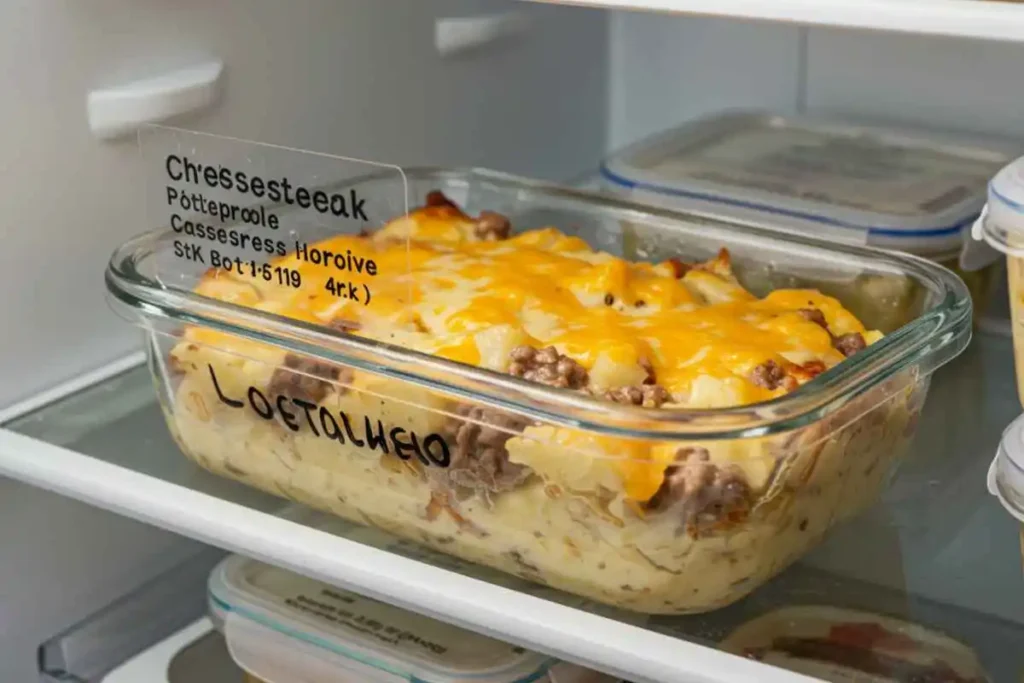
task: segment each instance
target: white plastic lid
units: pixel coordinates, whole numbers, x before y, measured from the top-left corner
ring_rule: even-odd
[[[728,113],[693,122],[642,141],[605,160],[601,175],[613,186],[667,204],[673,201],[789,231],[801,232],[847,243],[864,243],[931,256],[947,255],[961,249],[967,230],[985,203],[985,182],[1008,160],[1014,149],[1004,142],[820,117],[790,117],[761,113]]]
[[[997,497],[1010,514],[1024,523],[1024,414],[1012,422],[1004,431],[996,456],[989,469],[987,480],[988,489],[991,494]]]
[[[1024,156],[1005,166],[989,181],[987,191],[987,204],[982,214],[972,227],[972,235],[975,240],[983,240],[992,247],[1002,252],[1016,256],[1024,255]]]
[[[521,683],[542,680],[554,662],[551,658],[382,603],[270,565],[236,556],[223,561],[211,575],[208,589],[212,615],[223,631],[232,656],[243,669],[267,683],[316,683],[325,680],[353,683],[416,681],[420,683]]]

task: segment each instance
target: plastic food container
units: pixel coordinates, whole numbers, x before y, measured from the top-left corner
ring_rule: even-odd
[[[226,559],[210,576],[209,596],[212,618],[224,635],[228,648],[238,665],[264,683],[291,683],[295,681],[345,681],[353,683],[412,681],[419,683],[454,683],[462,681],[477,683],[596,683],[607,680],[603,676],[514,646],[338,589],[309,578],[238,556]]]
[[[941,681],[953,683],[989,683],[990,679],[983,670],[974,652],[966,646],[944,635],[915,624],[876,614],[822,606],[801,606],[786,608],[767,614],[741,626],[722,643],[723,648],[733,653],[834,683],[912,683],[920,681]]]
[[[1001,503],[1012,516],[1021,522],[1020,536],[1022,557],[1024,561],[1024,416],[1020,416],[1009,425],[1004,432],[995,458],[988,471],[987,483],[989,492],[998,498]]]
[[[1018,391],[1020,401],[1024,406],[1024,159],[1019,159],[1000,170],[989,182],[987,195],[988,201],[983,215],[975,222],[972,232],[975,239],[984,241],[997,250],[1007,254],[1008,285],[1013,332]]]
[[[638,201],[732,217],[791,232],[814,235],[839,242],[871,245],[920,255],[952,269],[967,283],[977,312],[984,312],[1000,264],[991,260],[978,270],[960,269],[958,261],[966,232],[983,207],[986,182],[1019,148],[1007,142],[830,118],[790,116],[759,112],[729,112],[689,123],[643,140],[608,158],[602,167],[602,175],[609,190]],[[874,296],[876,287],[856,282],[844,293],[857,313],[857,298]],[[914,292],[902,292],[909,308]]]
[[[708,611],[738,600],[802,555],[833,525],[871,504],[912,439],[932,372],[962,351],[970,337],[971,303],[964,284],[950,272],[926,260],[698,217],[487,172],[427,169],[405,171],[412,201],[440,190],[470,212],[501,211],[515,228],[560,225],[577,239],[615,255],[627,252],[626,231],[650,261],[707,259],[727,247],[733,272],[756,294],[763,295],[777,282],[799,282],[825,290],[866,278],[879,288],[915,291],[902,305],[908,323],[787,395],[736,407],[713,407],[731,399],[715,381],[703,407],[678,408],[626,405],[498,372],[288,317],[194,291],[207,268],[184,269],[171,257],[176,234],[156,231],[127,242],[113,255],[106,277],[115,307],[146,330],[151,367],[169,427],[188,458],[219,474],[451,554],[608,604],[651,614]],[[892,318],[893,300],[881,295],[862,302],[861,320],[871,329]],[[370,196],[396,181],[384,174],[353,181],[353,191]],[[672,474],[682,476],[680,497],[656,498]],[[697,471],[695,491],[685,481]]]

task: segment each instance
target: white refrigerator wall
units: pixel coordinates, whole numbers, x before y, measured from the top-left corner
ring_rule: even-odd
[[[594,166],[606,145],[607,17],[603,12],[494,0],[10,0],[0,4],[0,87],[5,94],[0,117],[0,210],[4,239],[0,271],[0,407],[122,355],[138,343],[137,333],[110,313],[104,300],[103,267],[116,244],[144,229],[138,153],[133,142],[100,143],[89,135],[85,113],[86,92],[213,58],[224,60],[226,77],[220,104],[208,113],[182,122],[183,126],[252,139],[402,164],[479,165],[552,179],[570,177]],[[36,680],[35,646],[183,556],[192,545],[184,539],[0,478],[0,682],[25,683]],[[516,11],[530,19],[525,35],[474,52],[443,59],[434,48],[434,19]]]
[[[1024,107],[1020,106],[1020,93],[1024,80],[1020,65],[1024,59],[1024,45],[975,41],[957,38],[932,38],[916,36],[899,36],[828,29],[809,30],[807,53],[807,105],[810,110],[838,109],[868,115],[883,115],[902,120],[1024,138]]]
[[[677,16],[645,12],[613,12],[611,24],[611,87],[609,93],[610,128],[609,141],[612,150],[686,120],[725,108],[765,107],[790,112],[798,103],[803,75],[801,68],[801,29],[786,25],[773,25],[724,19]]]
[[[1018,100],[1024,77],[1019,67],[1024,57],[1024,45],[960,39],[820,28],[636,12],[614,12],[611,24],[610,144],[614,148],[699,115],[722,108],[763,107],[785,111],[838,111],[1024,139],[1024,110]]]

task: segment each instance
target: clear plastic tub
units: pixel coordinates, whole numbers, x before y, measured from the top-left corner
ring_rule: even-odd
[[[997,497],[1008,513],[1020,522],[1020,537],[1022,560],[1024,562],[1024,416],[1021,416],[1009,425],[1004,432],[996,456],[989,469],[987,480],[988,489],[991,494]]]
[[[174,234],[153,232],[134,239],[114,253],[106,278],[116,308],[145,328],[153,374],[170,429],[187,456],[214,472],[476,562],[615,606],[650,613],[700,612],[724,606],[747,594],[814,546],[832,525],[860,511],[876,497],[913,436],[932,372],[959,353],[970,340],[971,303],[964,284],[950,272],[924,259],[759,230],[485,172],[429,170],[407,171],[410,198],[422,198],[439,189],[470,212],[497,211],[508,217],[515,231],[557,225],[596,249],[622,256],[626,224],[651,262],[711,261],[683,275],[652,280],[674,291],[676,277],[699,283],[711,318],[678,334],[670,327],[670,344],[710,335],[686,367],[702,368],[701,354],[712,352],[724,363],[762,353],[745,345],[743,315],[768,305],[795,308],[807,297],[829,310],[825,331],[788,308],[770,318],[796,336],[818,339],[829,362],[811,361],[802,380],[771,390],[755,387],[754,373],[730,376],[700,371],[661,408],[626,405],[586,391],[546,386],[543,367],[525,379],[488,364],[487,358],[505,358],[521,338],[498,321],[484,325],[474,340],[479,366],[459,360],[467,345],[455,345],[456,354],[422,352],[416,333],[398,330],[393,341],[261,310],[222,288],[204,268],[168,273]],[[758,297],[794,281],[823,290],[868,281],[879,291],[859,313],[868,330],[892,320],[893,301],[885,292],[914,288],[905,323],[845,360],[830,347],[831,330],[860,325],[837,301],[802,289],[759,303],[719,271],[730,269]],[[561,347],[588,363],[587,351],[630,351],[638,335],[600,341],[595,348]],[[589,382],[623,367],[653,375],[636,356],[631,363],[589,363]],[[599,287],[621,287],[622,259],[595,258],[608,269]],[[380,175],[355,182],[366,193],[394,179]],[[592,316],[617,305],[599,290]],[[580,378],[572,363],[551,361],[569,380]],[[513,265],[501,272],[507,283],[526,278]],[[748,303],[712,305],[715,296],[739,297]],[[508,292],[497,286],[486,293],[499,298]]]
[[[295,681],[331,681],[357,683],[413,681],[419,683],[602,683],[607,677],[551,658],[336,588],[291,572],[236,555],[224,561],[210,576],[208,593],[212,618],[223,634],[232,658],[255,680],[265,683],[291,683]]]
[[[984,240],[991,247],[1006,254],[1007,260],[1009,303],[1011,312],[1017,384],[1020,402],[1024,406],[1024,159],[1019,159],[1000,170],[990,181],[988,187],[988,200],[983,214],[974,224],[972,233],[975,240]]]
[[[875,122],[856,121],[836,116],[793,116],[774,113],[741,111],[715,114],[646,138],[609,157],[602,166],[602,178],[608,190],[636,201],[685,210],[696,210],[753,222],[780,230],[813,235],[842,243],[864,244],[903,251],[933,260],[957,273],[967,284],[979,316],[986,308],[1000,264],[997,258],[970,270],[959,268],[959,257],[969,228],[985,202],[985,182],[1021,148],[1017,142]],[[850,306],[870,291],[853,289],[845,292]]]

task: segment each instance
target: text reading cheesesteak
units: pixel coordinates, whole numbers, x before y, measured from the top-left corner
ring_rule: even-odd
[[[330,277],[324,288],[334,296],[368,304],[372,295],[367,284],[347,281],[343,274],[354,273],[376,276],[379,268],[374,260],[346,250],[338,252],[317,248],[300,239],[288,241],[280,237],[281,218],[265,205],[244,206],[219,199],[211,199],[196,188],[235,192],[247,199],[264,200],[271,204],[315,212],[328,220],[347,219],[367,225],[366,200],[354,188],[338,192],[311,190],[283,176],[268,179],[221,165],[203,164],[177,154],[168,154],[163,167],[170,182],[165,188],[166,204],[170,210],[169,225],[180,237],[173,244],[175,256],[180,259],[296,288],[303,286],[300,270],[270,263],[258,256],[277,257],[293,254],[299,260],[335,269],[341,274],[338,278]],[[254,255],[245,257],[226,253],[225,248],[243,249]],[[254,234],[254,229],[273,231],[269,234]]]

